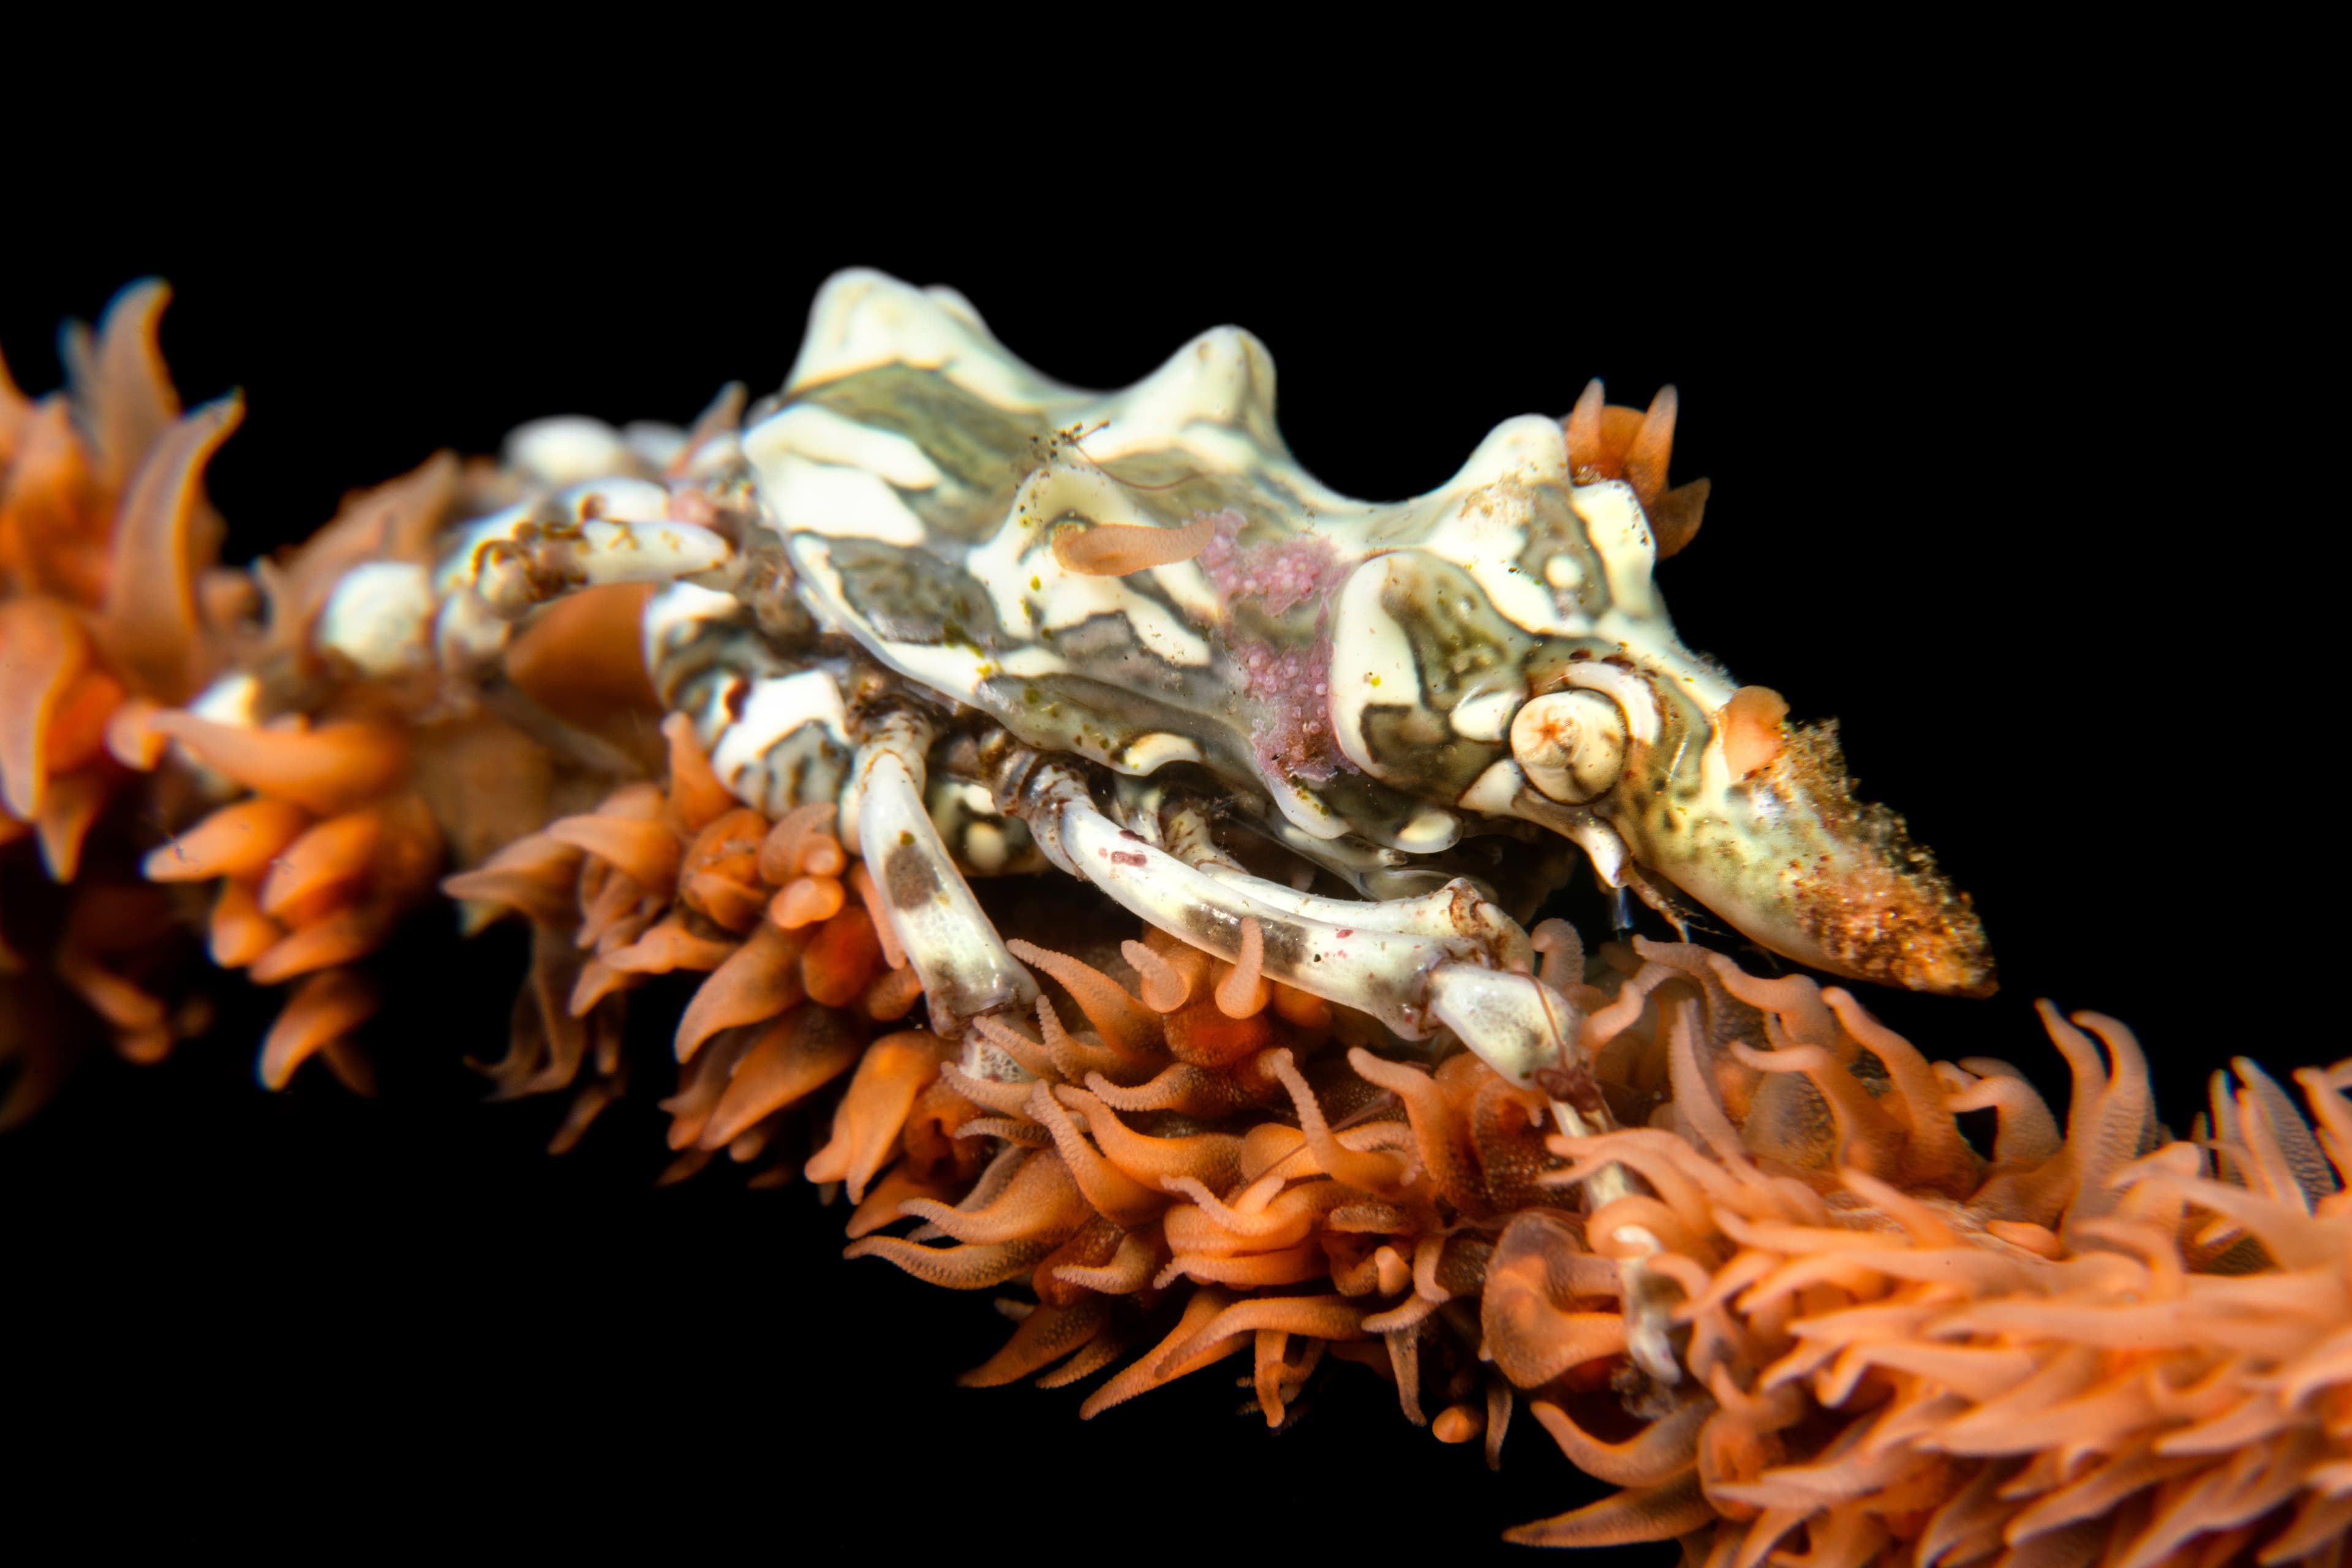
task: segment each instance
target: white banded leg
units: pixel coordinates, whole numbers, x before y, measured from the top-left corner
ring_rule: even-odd
[[[1423,895],[1386,900],[1328,899],[1251,874],[1234,861],[1215,840],[1205,813],[1194,800],[1171,797],[1154,780],[1123,777],[1115,780],[1109,814],[1121,828],[1256,902],[1288,915],[1334,927],[1344,937],[1358,930],[1474,942],[1493,966],[1524,972],[1532,970],[1533,949],[1526,931],[1465,878],[1455,878]]]
[[[1465,878],[1455,878],[1423,894],[1386,900],[1329,899],[1253,875],[1235,863],[1214,839],[1206,815],[1192,799],[1171,799],[1151,781],[1122,777],[1115,781],[1112,810],[1120,824],[1196,870],[1223,883],[1248,899],[1287,914],[1336,928],[1343,936],[1360,930],[1440,939],[1462,939],[1476,944],[1487,966],[1526,973],[1533,969],[1533,947],[1528,933]]]
[[[1673,1385],[1681,1380],[1681,1368],[1671,1342],[1671,1314],[1685,1294],[1679,1285],[1649,1266],[1646,1260],[1664,1249],[1658,1237],[1644,1226],[1622,1225],[1615,1228],[1614,1242],[1635,1250],[1619,1260],[1622,1313],[1626,1327],[1629,1355],[1635,1364],[1662,1385]],[[1611,1163],[1584,1180],[1589,1213],[1640,1190],[1635,1178],[1620,1164]],[[1588,1136],[1614,1127],[1605,1110],[1598,1119],[1581,1113],[1572,1105],[1555,1100],[1551,1106],[1561,1131],[1570,1136]]]
[[[1532,968],[1532,948],[1526,931],[1489,900],[1466,879],[1457,877],[1434,890],[1415,897],[1381,900],[1337,900],[1308,895],[1213,860],[1199,867],[1204,873],[1291,914],[1343,927],[1438,937],[1460,937],[1481,944],[1500,969],[1525,970]]]
[[[1214,864],[1239,872],[1242,868],[1215,837],[1208,814],[1196,800],[1171,791],[1157,775],[1119,775],[1110,780],[1111,796],[1108,814],[1121,825],[1200,869]],[[1375,900],[1384,897],[1375,887],[1411,885],[1415,893],[1428,891],[1440,876],[1433,871],[1411,868],[1409,857],[1351,833],[1329,840],[1315,838],[1276,814],[1269,820],[1252,820],[1251,828],[1291,851],[1310,865],[1318,866]]]
[[[1034,834],[1057,864],[1095,884],[1149,922],[1227,962],[1239,957],[1243,921],[1255,919],[1263,940],[1262,971],[1267,977],[1373,1015],[1406,1038],[1424,1037],[1433,1031],[1426,1003],[1426,974],[1439,964],[1477,956],[1477,943],[1458,936],[1434,936],[1342,925],[1301,916],[1186,864],[1097,811],[1076,774],[1052,763],[1030,770],[1018,793]]]
[[[1409,855],[1351,833],[1328,840],[1316,838],[1277,814],[1270,818],[1253,822],[1253,827],[1307,861],[1318,865],[1372,899],[1409,891],[1423,892],[1438,874],[1424,868],[1415,868]]]
[[[956,868],[924,804],[925,756],[933,733],[929,722],[908,710],[891,712],[875,724],[855,759],[840,816],[845,825],[854,822],[857,848],[879,893],[895,937],[922,984],[934,1032],[951,1038],[967,1018],[1009,1007],[1032,1005],[1038,994],[1035,981],[1007,950]]]

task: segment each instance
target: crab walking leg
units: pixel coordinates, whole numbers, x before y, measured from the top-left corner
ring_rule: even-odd
[[[1486,899],[1467,879],[1456,878],[1425,895],[1386,900],[1337,900],[1308,895],[1213,859],[1197,868],[1248,896],[1290,914],[1338,926],[1439,937],[1465,937],[1488,945],[1505,969],[1532,969],[1532,951],[1525,931]]]
[[[1483,897],[1468,879],[1456,878],[1423,894],[1383,900],[1321,898],[1246,872],[1216,842],[1204,813],[1194,800],[1169,798],[1154,781],[1122,776],[1115,781],[1110,814],[1118,822],[1199,871],[1225,882],[1247,897],[1293,915],[1339,927],[1439,937],[1465,937],[1486,943],[1504,969],[1532,970],[1532,950],[1522,928]]]
[[[1663,1244],[1648,1227],[1625,1224],[1615,1228],[1613,1240],[1630,1251],[1618,1260],[1629,1355],[1635,1364],[1661,1384],[1673,1385],[1681,1380],[1681,1368],[1670,1339],[1672,1313],[1684,1296],[1677,1283],[1648,1266],[1646,1259],[1663,1251]],[[1588,1194],[1588,1213],[1638,1191],[1634,1178],[1621,1165],[1612,1163],[1595,1173],[1582,1184]],[[1606,1114],[1596,1122],[1564,1102],[1552,1102],[1561,1131],[1575,1137],[1612,1129]]]
[[[1391,884],[1391,879],[1412,877],[1411,856],[1381,846],[1351,832],[1328,840],[1316,838],[1286,819],[1278,817],[1257,825],[1260,831],[1303,859],[1318,866],[1375,898],[1382,896],[1379,889]]]
[[[1515,1082],[1544,1086],[1563,1131],[1580,1134],[1614,1129],[1576,1041],[1584,1021],[1581,1012],[1531,974],[1496,968],[1485,961],[1499,949],[1525,959],[1532,952],[1527,935],[1462,881],[1417,899],[1366,904],[1309,897],[1208,859],[1196,870],[1097,812],[1076,777],[1047,763],[1029,771],[1011,795],[1031,802],[1033,829],[1057,863],[1093,881],[1134,913],[1228,961],[1238,952],[1240,921],[1255,917],[1265,936],[1264,972],[1299,988],[1372,1014],[1407,1038],[1428,1035],[1433,1022],[1452,1029],[1481,1059]],[[1660,1250],[1659,1240],[1643,1226],[1621,1226],[1613,1239],[1633,1254],[1620,1260],[1630,1351],[1638,1366],[1664,1385],[1682,1377],[1668,1334],[1676,1289],[1643,1260]],[[1637,1191],[1630,1172],[1612,1163],[1584,1183],[1593,1208]]]
[[[1055,791],[1049,834],[1037,835],[1065,863],[1139,917],[1217,957],[1233,962],[1240,952],[1242,921],[1255,918],[1263,934],[1263,973],[1268,977],[1373,1015],[1405,1038],[1425,1037],[1432,1030],[1426,1000],[1428,973],[1442,963],[1482,957],[1480,943],[1463,936],[1430,936],[1336,924],[1295,914],[1191,867],[1107,818],[1081,794]]]
[[[1585,1016],[1564,997],[1531,975],[1502,973],[1452,963],[1432,972],[1429,987],[1431,1011],[1487,1064],[1517,1083],[1538,1086],[1548,1094],[1560,1131],[1574,1137],[1614,1130],[1614,1123],[1578,1046]],[[1618,1261],[1630,1354],[1638,1366],[1663,1385],[1677,1384],[1682,1373],[1669,1338],[1671,1312],[1680,1297],[1680,1289],[1644,1262],[1662,1249],[1658,1238],[1644,1226],[1617,1226],[1612,1240],[1628,1253]],[[1612,1163],[1583,1182],[1591,1211],[1639,1190],[1626,1168]]]
[[[821,802],[840,803],[855,751],[842,690],[854,683],[848,660],[803,653],[789,658],[772,647],[741,598],[688,582],[676,582],[649,597],[639,623],[645,664],[666,710],[688,715],[715,773],[737,800],[778,819],[797,806]],[[837,828],[846,847],[856,850],[855,817],[843,817]]]
[[[881,897],[894,934],[923,986],[934,1033],[952,1037],[967,1018],[1013,1006],[1028,1007],[1039,994],[1034,978],[1009,952],[955,866],[924,805],[925,757],[931,737],[929,723],[903,710],[880,720],[857,754],[841,816],[856,824],[860,853]]]

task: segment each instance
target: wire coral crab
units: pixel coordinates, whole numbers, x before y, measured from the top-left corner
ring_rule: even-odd
[[[1376,508],[1328,493],[1289,462],[1271,425],[1271,365],[1245,334],[1212,332],[1131,392],[1100,399],[1051,384],[1003,353],[960,298],[852,273],[828,288],[782,399],[721,397],[690,430],[549,422],[520,431],[500,465],[430,461],[254,574],[211,574],[195,468],[235,405],[179,417],[152,362],[150,302],[110,321],[74,401],[6,405],[11,456],[40,419],[71,435],[144,381],[158,458],[69,510],[20,461],[3,496],[11,572],[10,808],[27,840],[67,845],[71,780],[86,772],[161,826],[89,810],[40,897],[129,900],[203,932],[215,963],[292,989],[260,1057],[272,1086],[313,1059],[363,1088],[376,949],[439,888],[470,927],[519,919],[531,952],[495,1092],[571,1096],[558,1146],[578,1142],[647,1066],[623,1038],[630,999],[662,976],[699,977],[667,1040],[669,1180],[719,1161],[845,1190],[852,1251],[948,1288],[1016,1291],[1013,1338],[967,1381],[1101,1382],[1087,1416],[1243,1354],[1252,1406],[1280,1427],[1339,1363],[1389,1379],[1406,1416],[1497,1458],[1521,1404],[1573,1462],[1625,1492],[1521,1532],[1556,1545],[1676,1540],[1694,1562],[2017,1561],[2325,1560],[2343,1531],[2341,1074],[2305,1079],[2315,1132],[2258,1071],[2220,1087],[2197,1142],[2158,1131],[2128,1034],[2050,1022],[2077,1082],[2068,1129],[2001,1063],[1930,1063],[1838,988],[1759,976],[1690,943],[1586,943],[1537,908],[1577,863],[1680,919],[1696,903],[1766,948],[1847,977],[1980,994],[1992,971],[1974,914],[1889,814],[1854,802],[1831,738],[1681,648],[1658,607],[1648,563],[1696,530],[1705,492],[1666,484],[1674,402],[1508,423],[1433,497]],[[158,937],[95,952],[74,916],[14,952],[26,1061],[93,1018],[147,1055],[202,1024]],[[152,648],[109,641],[117,579],[168,604]],[[2001,1125],[1980,1152],[1956,1120],[1982,1109]]]

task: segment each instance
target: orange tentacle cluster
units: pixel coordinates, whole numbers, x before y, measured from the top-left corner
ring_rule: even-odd
[[[1513,1395],[1476,1355],[1475,1302],[1490,1242],[1480,1224],[1531,1194],[1530,1178],[1564,1163],[1542,1147],[1543,1097],[1513,1088],[1465,1053],[1431,1068],[1386,1059],[1349,1042],[1386,1038],[1373,1020],[1264,980],[1245,939],[1238,964],[1214,960],[1156,931],[1120,950],[1140,993],[1108,969],[1016,939],[1013,952],[1064,989],[1087,1026],[1073,1029],[1050,994],[1036,1005],[1034,1033],[1001,1017],[976,1021],[980,1035],[1035,1076],[1025,1084],[986,1083],[948,1066],[941,1081],[986,1110],[1005,1151],[961,1202],[903,1201],[899,1215],[924,1222],[910,1237],[869,1235],[850,1247],[938,1282],[981,1289],[1027,1273],[1039,1301],[1003,1352],[964,1379],[987,1385],[1031,1376],[1052,1387],[1111,1363],[1134,1345],[1157,1343],[1083,1405],[1089,1416],[1233,1355],[1251,1353],[1248,1386],[1269,1425],[1282,1426],[1327,1351],[1370,1358],[1395,1383],[1408,1415],[1424,1421],[1425,1393],[1438,1396],[1447,1441],[1501,1432]]]
[[[124,291],[96,334],[76,325],[65,337],[71,390],[28,401],[0,367],[0,854],[36,849],[51,881],[72,886],[63,912],[41,911],[0,926],[0,973],[16,976],[0,1028],[0,1058],[20,1058],[16,1081],[0,1105],[0,1127],[26,1116],[63,1076],[70,1041],[93,1020],[124,1057],[158,1060],[197,1020],[148,981],[171,921],[170,902],[112,864],[86,865],[87,841],[153,744],[143,721],[157,707],[184,700],[225,661],[227,627],[247,597],[241,575],[212,571],[222,529],[201,492],[201,468],[242,416],[234,395],[184,415],[157,349],[155,327],[168,291],[152,281]]]
[[[1605,403],[1601,382],[1591,381],[1564,423],[1570,465],[1580,481],[1621,479],[1632,487],[1652,525],[1658,559],[1664,559],[1687,547],[1699,530],[1711,484],[1706,478],[1669,487],[1668,473],[1679,399],[1672,385],[1660,390],[1646,411]]]
[[[1511,1219],[1488,1268],[1483,1314],[1487,1347],[1573,1463],[1628,1489],[1613,1499],[1513,1532],[1526,1543],[1587,1546],[1681,1536],[1695,1561],[1754,1562],[1803,1546],[1806,1562],[2095,1561],[2130,1563],[2326,1561],[2352,1523],[2352,1363],[2340,1323],[2352,1292],[2352,1203],[2340,1189],[2352,1166],[2352,1068],[2300,1075],[2318,1131],[2249,1063],[2234,1089],[2216,1075],[2212,1128],[2171,1142],[2154,1121],[2145,1064],[2128,1029],[2096,1015],[2043,1018],[2075,1077],[2065,1132],[2011,1067],[1988,1059],[1931,1064],[1839,989],[1747,976],[1722,956],[1645,943],[1619,995],[1643,1007],[1612,1033],[1606,1060],[1655,1059],[1675,1088],[1643,1130],[1548,1141],[1572,1166],[1545,1183],[1565,1188],[1613,1161],[1638,1172],[1654,1195],[1622,1199],[1582,1218],[1532,1209]],[[1633,1437],[1605,1444],[1591,1430],[1623,1419],[1623,1404],[1572,1373],[1595,1347],[1621,1344],[1602,1238],[1631,1219],[1666,1240],[1649,1264],[1682,1284],[1687,1381]],[[1990,1161],[1959,1138],[1956,1115],[1991,1109],[2000,1123]]]
[[[142,869],[152,883],[215,883],[207,928],[211,960],[263,984],[299,983],[264,1045],[258,1075],[268,1088],[281,1088],[303,1061],[317,1054],[353,1089],[365,1091],[373,1073],[349,1036],[375,1010],[373,984],[350,967],[382,947],[400,921],[428,900],[452,848],[469,858],[541,818],[554,793],[558,760],[499,721],[479,713],[435,713],[430,684],[363,679],[310,653],[303,634],[331,576],[312,561],[348,562],[353,550],[373,545],[418,552],[438,524],[450,498],[445,463],[352,500],[319,539],[266,574],[268,619],[240,631],[261,662],[248,710],[233,722],[166,707],[142,715],[142,767],[159,767],[168,745],[227,785],[231,798],[146,854]],[[307,713],[265,714],[298,694]]]
[[[667,784],[624,784],[591,811],[559,819],[442,884],[450,897],[521,915],[534,926],[533,973],[519,1003],[508,1056],[485,1067],[502,1098],[576,1088],[574,1112],[556,1140],[568,1148],[624,1087],[620,1011],[626,994],[659,973],[704,973],[673,1035],[680,1083],[663,1106],[672,1116],[668,1142],[678,1153],[663,1180],[683,1180],[724,1149],[737,1163],[760,1160],[793,1107],[847,1074],[831,1142],[807,1164],[811,1180],[845,1183],[858,1199],[885,1163],[919,1146],[921,1175],[941,1163],[972,1174],[978,1153],[941,1143],[938,1130],[978,1114],[931,1096],[943,1048],[927,1032],[887,1030],[921,998],[901,955],[887,953],[864,900],[851,900],[848,884],[862,879],[832,831],[832,806],[800,807],[776,822],[734,803],[713,776],[686,720],[676,715],[663,725],[669,758]]]

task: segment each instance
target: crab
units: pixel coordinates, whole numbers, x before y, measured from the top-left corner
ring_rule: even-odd
[[[641,619],[646,659],[665,705],[688,715],[730,792],[771,814],[837,798],[845,844],[864,857],[941,1028],[1034,999],[1035,984],[987,922],[966,878],[994,868],[943,838],[925,795],[940,775],[986,788],[999,850],[1008,829],[1151,923],[1230,962],[1251,951],[1265,975],[1374,1015],[1405,1040],[1448,1029],[1516,1082],[1562,1069],[1567,1003],[1533,977],[1528,936],[1496,889],[1500,845],[1573,844],[1602,880],[1677,917],[1688,900],[1768,950],[1843,977],[1977,996],[1995,984],[1980,922],[1892,811],[1855,801],[1830,726],[1793,727],[1777,693],[1733,680],[1677,640],[1652,573],[1697,529],[1705,485],[1664,486],[1677,405],[1670,387],[1643,414],[1606,405],[1595,381],[1564,420],[1529,415],[1499,424],[1447,484],[1386,505],[1339,496],[1296,464],[1275,426],[1272,358],[1245,331],[1205,331],[1137,386],[1104,395],[1055,384],[1007,353],[961,296],[854,269],[825,285],[784,390],[737,421],[727,405],[652,451],[583,421],[549,421],[518,433],[515,466],[548,487],[452,532],[435,568],[361,565],[336,589],[318,638],[373,672],[425,655],[450,672],[488,666],[528,616],[583,586],[657,583]]]

